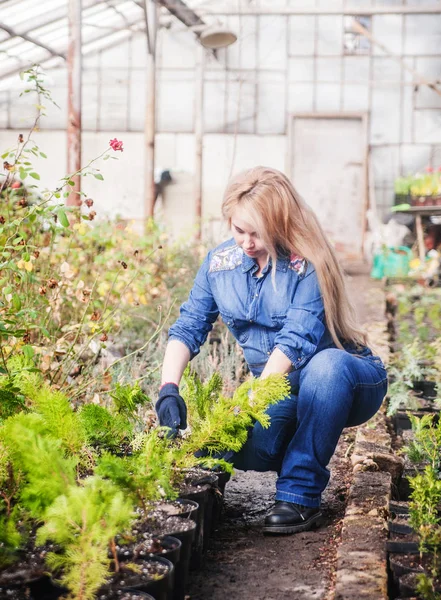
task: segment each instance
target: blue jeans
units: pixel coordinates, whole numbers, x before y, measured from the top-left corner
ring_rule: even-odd
[[[320,507],[321,494],[328,484],[330,474],[327,466],[334,452],[343,429],[361,424],[370,419],[379,409],[387,391],[387,375],[381,360],[366,347],[359,356],[336,348],[330,348],[318,352],[301,370],[292,372],[289,376],[293,393],[268,409],[271,420],[270,428],[265,429],[258,423],[251,429],[248,440],[240,452],[234,455],[232,461],[235,467],[242,470],[277,471],[276,499],[300,504],[310,507]]]

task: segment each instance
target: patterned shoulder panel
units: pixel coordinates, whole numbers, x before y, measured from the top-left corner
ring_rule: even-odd
[[[305,274],[307,267],[307,260],[304,258],[296,254],[291,254],[290,258],[290,262],[288,268],[294,271],[300,276]]]
[[[243,251],[239,246],[235,245],[219,250],[213,254],[210,263],[209,272],[232,270],[241,264],[243,259]]]

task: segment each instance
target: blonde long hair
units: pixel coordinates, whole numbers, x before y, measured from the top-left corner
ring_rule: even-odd
[[[277,257],[297,254],[313,264],[316,271],[324,303],[326,324],[337,347],[341,348],[344,341],[364,345],[367,337],[357,323],[354,310],[349,300],[343,274],[334,251],[315,214],[298,193],[288,178],[281,172],[273,168],[258,166],[238,174],[231,179],[225,192],[222,207],[223,217],[231,224],[231,219],[235,209],[239,207],[244,210],[258,233],[272,260],[272,264],[276,265]],[[275,278],[275,268],[271,274]]]

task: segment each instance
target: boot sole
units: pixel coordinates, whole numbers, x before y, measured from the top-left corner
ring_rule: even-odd
[[[323,513],[319,512],[306,521],[296,525],[264,525],[263,530],[263,534],[291,534],[309,530],[320,527],[323,521]]]

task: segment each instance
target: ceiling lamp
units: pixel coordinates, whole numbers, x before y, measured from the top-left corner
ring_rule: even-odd
[[[205,47],[211,49],[218,49],[226,47],[234,43],[238,39],[235,33],[225,27],[218,25],[211,25],[202,31],[199,36],[201,44]]]

